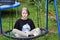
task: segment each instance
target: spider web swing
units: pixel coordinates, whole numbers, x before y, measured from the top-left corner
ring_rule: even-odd
[[[32,39],[40,37],[46,35],[48,31],[46,29],[40,28],[41,32],[41,34],[39,35],[30,37],[24,38],[23,37],[19,38],[15,37],[11,32],[12,30],[10,30],[10,21],[9,24],[9,31],[8,29],[5,33],[4,31],[4,36],[8,37],[9,38],[20,40],[21,39],[22,40],[26,40],[24,39],[28,40],[26,39],[31,40],[32,40]],[[39,19],[37,19],[38,24],[38,28],[39,26]],[[13,24],[13,16],[12,18],[12,26]],[[38,18],[38,12],[37,14],[37,18]],[[17,11],[16,9],[16,13],[17,15]],[[11,28],[13,29],[13,27]],[[10,15],[11,17],[11,14]],[[10,20],[10,19],[9,18],[9,20]]]

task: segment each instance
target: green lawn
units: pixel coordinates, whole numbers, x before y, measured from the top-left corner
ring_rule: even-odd
[[[37,28],[37,15],[36,14],[37,14],[37,10],[36,7],[34,5],[29,5],[25,3],[21,3],[21,6],[20,7],[18,7],[18,14],[17,14],[17,17],[15,16],[16,13],[15,13],[15,9],[12,10],[12,9],[10,9],[5,11],[2,11],[2,26],[3,26],[3,31],[9,30],[9,28],[12,29],[12,24],[14,26],[14,25],[17,19],[19,19],[21,16],[20,16],[20,11],[22,7],[27,7],[29,9],[30,12],[30,15],[29,18],[31,18],[34,21],[34,23]],[[43,37],[40,37],[33,40],[45,40],[48,39],[48,40],[58,40],[58,29],[57,28],[56,20],[53,19],[53,18],[51,18],[51,16],[49,15],[49,21],[48,20],[49,23],[48,26],[49,26],[49,30],[54,31],[55,32],[55,34],[47,34],[46,36]],[[46,17],[45,17],[45,12],[44,11],[40,12],[40,18],[39,19],[40,20],[40,27],[45,28],[46,27]],[[55,11],[53,6],[53,4],[49,4],[49,10],[50,10],[55,13]],[[0,36],[0,40],[14,40],[6,37],[8,37]],[[11,13],[13,17],[13,23],[12,23],[12,17],[10,17],[10,19],[9,19],[9,13],[11,11]],[[60,5],[58,5],[58,7],[59,9],[58,10],[59,10],[59,13],[60,13]],[[10,26],[9,26],[9,21],[10,21]],[[59,15],[60,15],[60,14]]]

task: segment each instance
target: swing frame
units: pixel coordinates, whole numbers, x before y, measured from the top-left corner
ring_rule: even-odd
[[[29,39],[33,40],[32,39],[44,36],[48,33],[48,30],[40,28],[41,29],[41,33],[41,34],[36,36],[24,38],[16,38],[15,36],[11,36],[7,34],[7,33],[11,34],[9,33],[13,30],[8,30],[4,32],[3,31],[3,35],[9,38],[15,39],[19,40],[17,39],[21,40],[19,39],[27,39],[31,40]],[[46,33],[42,33],[44,30],[45,32]],[[16,11],[16,13],[17,13],[17,12]],[[48,12],[47,11],[47,13],[48,13]],[[47,21],[48,21],[48,20],[47,19]]]

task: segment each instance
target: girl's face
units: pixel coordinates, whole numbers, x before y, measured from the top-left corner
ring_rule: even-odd
[[[23,9],[21,14],[23,18],[27,18],[28,14],[26,9]]]

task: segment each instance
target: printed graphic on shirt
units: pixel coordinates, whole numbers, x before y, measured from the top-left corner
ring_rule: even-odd
[[[31,29],[29,24],[25,24],[24,26],[23,24],[22,30],[23,32],[27,31],[31,31],[29,30]]]

